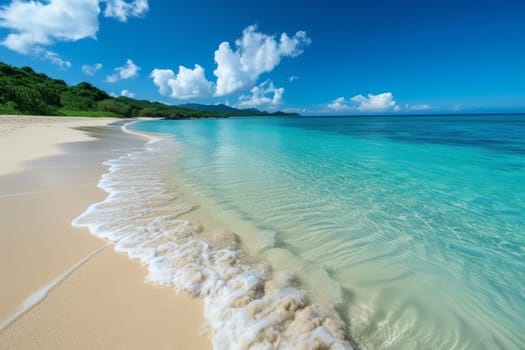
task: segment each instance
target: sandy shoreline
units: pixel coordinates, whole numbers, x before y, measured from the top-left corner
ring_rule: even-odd
[[[71,221],[93,203],[102,200],[107,195],[96,187],[101,174],[107,170],[100,162],[130,147],[140,147],[144,140],[121,131],[119,125],[93,129],[116,121],[108,118],[0,117],[0,146],[4,150],[0,164],[0,277],[3,281],[0,290],[0,322],[12,315],[24,300],[96,250],[102,250],[79,267],[47,294],[46,298],[0,333],[0,348],[13,349],[62,349],[85,348],[140,349],[148,347],[157,349],[172,348],[211,349],[208,337],[200,335],[204,321],[202,300],[177,295],[172,289],[145,284],[146,268],[124,255],[115,253],[112,246],[103,249],[107,242],[93,236],[85,229],[71,227]]]

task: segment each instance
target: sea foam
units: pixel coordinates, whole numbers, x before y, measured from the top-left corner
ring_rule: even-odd
[[[99,186],[110,194],[104,201],[91,206],[72,223],[76,226],[88,227],[93,234],[115,242],[115,249],[141,261],[149,270],[147,281],[173,287],[178,291],[201,297],[204,301],[206,325],[211,334],[213,349],[353,349],[345,334],[345,325],[332,305],[323,305],[309,302],[303,290],[298,286],[291,272],[274,270],[250,258],[239,247],[238,237],[224,230],[204,227],[194,219],[189,219],[187,214],[197,209],[179,198],[177,190],[169,179],[169,170],[177,159],[177,141],[171,137],[153,139],[142,148],[104,163],[110,168],[101,178]]]

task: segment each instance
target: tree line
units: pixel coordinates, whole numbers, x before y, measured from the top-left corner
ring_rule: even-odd
[[[19,68],[0,62],[0,114],[60,115],[104,116],[123,117],[140,117],[144,116],[153,117],[211,117],[218,116],[218,113],[200,111],[143,100],[138,100],[126,97],[113,97],[87,82],[82,82],[73,86],[68,86],[63,80],[53,79],[44,74],[37,73],[30,67]]]
[[[35,72],[31,67],[25,67],[19,68],[0,62],[0,114],[58,115],[69,116],[97,116],[130,117],[190,118],[241,116],[299,116],[294,113],[275,112],[271,113],[254,109],[239,109],[221,104],[217,105],[188,104],[179,106],[168,105],[161,103],[135,99],[127,97],[114,97],[87,82],[82,82],[73,86],[68,86],[65,81],[51,78],[44,74]]]

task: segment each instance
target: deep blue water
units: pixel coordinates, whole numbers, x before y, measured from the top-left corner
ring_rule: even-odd
[[[140,122],[131,128],[141,131],[174,135],[179,144],[173,180],[190,190],[202,204],[239,234],[248,253],[278,269],[293,271],[311,299],[337,305],[353,339],[364,348],[377,349],[523,349],[525,343],[525,115],[472,116],[403,116],[284,118],[251,118]]]

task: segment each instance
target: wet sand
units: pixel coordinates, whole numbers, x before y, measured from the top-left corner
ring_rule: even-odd
[[[27,298],[95,251],[102,250],[76,269],[47,294],[45,298],[0,332],[0,348],[4,349],[100,349],[142,349],[147,347],[157,349],[211,349],[207,335],[202,335],[204,322],[202,301],[183,295],[177,295],[173,289],[143,283],[147,272],[138,262],[129,260],[125,255],[114,252],[112,245],[104,248],[107,242],[93,236],[85,229],[71,227],[71,221],[93,203],[105,199],[106,193],[96,187],[101,174],[107,170],[102,161],[121,154],[130,147],[140,147],[146,140],[122,132],[119,125],[100,127],[115,121],[111,119],[35,117],[0,117],[0,146],[3,150],[0,160],[0,277],[0,323],[11,316]]]

